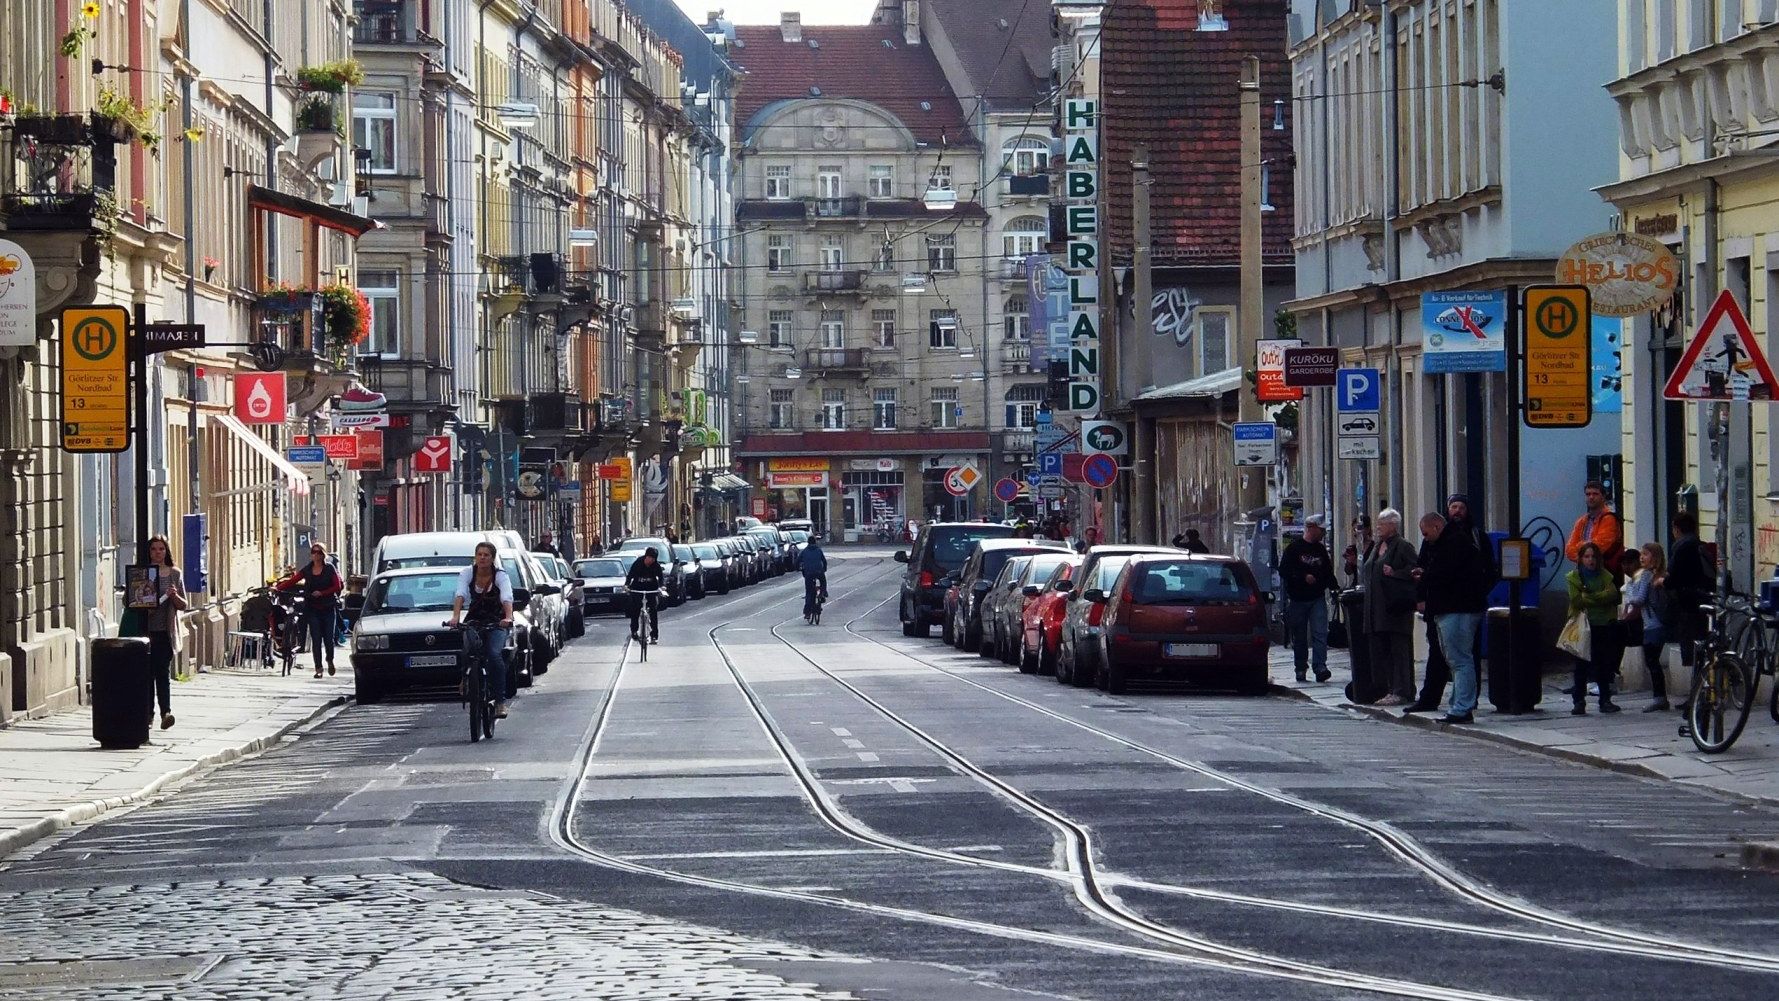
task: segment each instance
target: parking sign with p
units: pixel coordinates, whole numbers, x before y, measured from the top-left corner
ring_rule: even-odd
[[[1340,369],[1336,379],[1337,409],[1340,413],[1358,412],[1378,412],[1381,408],[1380,373],[1377,369],[1366,368]]]

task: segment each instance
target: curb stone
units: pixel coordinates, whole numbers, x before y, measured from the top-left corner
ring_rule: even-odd
[[[0,863],[18,850],[69,827],[90,821],[112,810],[142,802],[169,786],[201,772],[265,750],[277,744],[290,734],[351,701],[351,696],[339,695],[327,700],[305,715],[288,721],[269,734],[217,751],[156,777],[134,792],[78,803],[14,829],[0,832]]]

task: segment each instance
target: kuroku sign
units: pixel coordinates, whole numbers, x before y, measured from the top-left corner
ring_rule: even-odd
[[[1330,387],[1335,385],[1340,362],[1338,349],[1331,347],[1293,347],[1285,349],[1284,358],[1283,380],[1285,385],[1291,387]]]
[[[1073,98],[1065,100],[1063,158],[1065,203],[1063,207],[1066,250],[1064,265],[1068,280],[1068,333],[1066,410],[1083,417],[1097,416],[1100,409],[1100,337],[1098,240],[1100,231],[1098,202],[1099,164],[1099,138],[1098,101],[1093,99]]]

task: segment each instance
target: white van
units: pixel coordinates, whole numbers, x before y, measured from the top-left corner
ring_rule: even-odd
[[[483,541],[491,542],[498,548],[503,548],[502,541],[485,532],[425,532],[385,536],[377,545],[371,563],[372,576],[387,570],[437,566],[470,566],[474,560],[475,547]]]

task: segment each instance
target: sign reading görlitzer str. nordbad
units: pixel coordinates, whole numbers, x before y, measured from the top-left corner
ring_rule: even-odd
[[[1528,287],[1523,294],[1525,424],[1539,428],[1578,428],[1588,426],[1592,417],[1592,338],[1588,288],[1578,285]]]
[[[61,436],[63,449],[72,452],[123,452],[130,446],[130,393],[128,335],[130,324],[129,310],[119,305],[63,309],[61,320]]]

